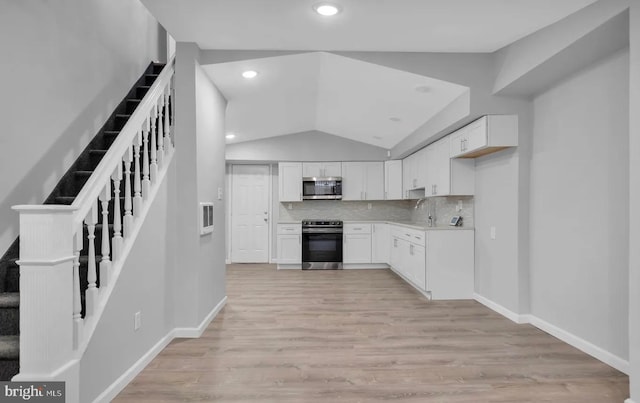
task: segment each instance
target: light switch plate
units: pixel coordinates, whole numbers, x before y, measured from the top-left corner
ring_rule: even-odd
[[[218,191],[217,194],[218,200],[222,200],[223,196],[223,189],[220,187],[218,187]]]

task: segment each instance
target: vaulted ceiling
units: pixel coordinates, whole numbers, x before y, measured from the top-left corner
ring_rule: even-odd
[[[492,52],[564,18],[597,0],[329,0],[342,10],[338,15],[328,18],[316,14],[313,8],[321,0],[141,0],[177,41],[195,42],[203,49],[264,50],[294,50],[298,54],[230,62],[203,66],[229,102],[227,112],[227,132],[235,134],[234,143],[314,130],[321,131],[388,149],[392,148],[469,89],[461,85],[327,53],[331,51]],[[247,81],[241,74],[247,70],[256,70],[259,76]]]

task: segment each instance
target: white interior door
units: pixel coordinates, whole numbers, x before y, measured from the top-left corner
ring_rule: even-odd
[[[232,169],[231,242],[231,260],[235,263],[267,263],[269,258],[268,250],[269,244],[269,203],[270,171],[268,165],[233,165]]]

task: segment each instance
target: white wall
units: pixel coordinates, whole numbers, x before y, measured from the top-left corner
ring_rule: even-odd
[[[150,62],[164,57],[164,31],[138,0],[101,0],[85,1],[59,0],[52,2],[27,0],[23,1],[3,1],[0,14],[0,48],[3,52],[0,67],[0,106],[3,132],[0,138],[0,190],[0,256],[18,235],[18,215],[9,208],[14,204],[41,204],[71,164],[97,132]]]
[[[225,188],[224,131],[224,118],[226,102],[217,89],[204,73],[198,63],[200,51],[196,44],[179,42],[176,49],[176,124],[177,188],[179,208],[177,212],[177,259],[180,268],[174,272],[172,279],[174,291],[174,315],[176,327],[196,328],[212,310],[225,296],[225,234],[224,191],[222,200],[217,200],[217,188]],[[203,236],[199,235],[199,202],[214,201],[214,233]]]
[[[199,314],[198,318],[201,322],[220,301],[225,295],[225,275],[226,271],[225,260],[225,207],[224,192],[222,199],[218,201],[218,187],[225,191],[225,120],[226,100],[210,80],[200,65],[196,64],[195,77],[196,118],[197,142],[197,171],[198,197],[199,201],[214,201],[214,233],[199,237],[200,258],[198,278],[199,296]]]
[[[640,244],[640,210],[634,208],[629,211],[630,221],[630,228],[629,245],[635,246],[629,248],[629,323],[630,385],[630,394],[633,401],[640,402],[640,249],[636,246]],[[632,3],[630,13],[630,105],[629,110],[635,111],[640,110],[640,4],[637,0]],[[636,113],[630,113],[629,169],[630,175],[629,181],[630,191],[629,206],[640,206],[640,116]]]
[[[170,273],[178,268],[175,261],[175,256],[176,192],[176,173],[174,160],[150,208],[149,212],[130,253],[122,269],[120,276],[93,336],[80,363],[80,402],[91,402],[145,354],[173,328],[173,316],[166,311],[172,302],[172,295]],[[141,312],[142,326],[137,332],[133,328],[135,312]]]
[[[625,50],[581,72],[534,99],[534,129],[531,168],[530,243],[531,310],[533,315],[625,360],[628,356],[628,260],[629,158],[627,150],[629,134],[628,95],[629,55]]]

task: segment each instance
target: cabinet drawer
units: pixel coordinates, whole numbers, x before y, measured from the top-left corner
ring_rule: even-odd
[[[344,226],[343,230],[345,234],[371,234],[371,224],[353,224],[346,223]]]
[[[301,228],[301,224],[278,224],[277,227],[277,234],[279,235],[296,234],[300,234],[302,233]]]
[[[425,246],[425,232],[408,228],[397,226],[393,226],[391,232],[392,236],[412,243],[421,246]]]

